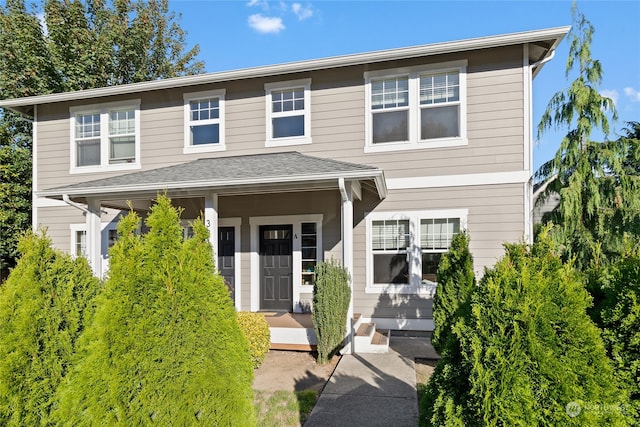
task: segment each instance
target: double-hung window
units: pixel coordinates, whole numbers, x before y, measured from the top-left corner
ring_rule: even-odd
[[[72,107],[71,112],[71,173],[113,170],[136,169],[140,167],[139,107],[139,100],[123,103],[98,105],[83,107]]]
[[[366,140],[365,151],[369,152],[454,146],[466,144],[466,61],[457,61],[429,66],[375,71],[365,73],[367,114],[366,119]]]
[[[452,210],[393,212],[374,212],[367,215],[367,280],[366,291],[373,293],[385,292],[392,293],[432,293],[437,283],[437,270],[441,257],[449,248],[453,237],[466,227],[467,209],[454,209]]]
[[[225,90],[217,90],[202,92],[184,94],[184,114],[185,120],[184,153],[194,152],[217,151],[225,150],[225,128],[224,124],[225,110]]]
[[[267,133],[266,138],[266,146],[294,145],[311,143],[310,122],[310,79],[265,84],[266,100]]]

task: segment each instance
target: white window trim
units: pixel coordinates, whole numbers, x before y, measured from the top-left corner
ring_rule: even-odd
[[[125,101],[70,107],[70,173],[73,174],[112,171],[133,170],[141,168],[140,149],[141,142],[140,131],[140,99],[134,99]],[[134,108],[135,112],[135,161],[131,163],[127,163],[109,164],[109,138],[108,129],[109,111],[113,109],[122,109],[124,108]],[[76,161],[75,128],[75,115],[81,113],[100,113],[100,154],[101,164],[89,166],[77,166]]]
[[[373,71],[364,73],[365,83],[365,101],[366,105],[365,124],[365,153],[371,153],[434,148],[454,147],[468,145],[467,132],[467,81],[466,74],[467,60],[459,60],[430,65]],[[447,72],[448,71],[459,71],[460,113],[460,137],[439,138],[420,140],[420,115],[419,92],[419,74]],[[409,141],[379,143],[373,144],[372,139],[371,81],[383,78],[391,78],[409,75]]]
[[[214,90],[186,93],[183,95],[184,105],[184,143],[183,154],[210,152],[226,151],[225,136],[225,101],[226,89],[220,89]],[[195,146],[191,145],[190,128],[191,123],[189,102],[193,100],[204,98],[219,98],[219,118],[199,124],[219,123],[219,144],[207,144]]]
[[[422,275],[420,262],[409,262],[411,283],[403,285],[399,284],[373,284],[373,272],[372,227],[372,222],[380,220],[409,220],[410,244],[407,251],[411,259],[421,259],[420,234],[420,219],[460,218],[460,232],[466,230],[467,226],[468,209],[445,209],[439,210],[399,211],[377,212],[371,212],[366,215],[366,278],[365,293],[370,294],[414,294],[426,296],[433,296],[437,285],[423,284],[419,279]]]
[[[311,78],[271,83],[264,84],[265,92],[266,120],[266,138],[265,147],[274,147],[309,144],[312,144],[311,131]],[[272,138],[272,91],[300,88],[298,87],[304,87],[304,120],[305,136],[277,138]]]
[[[322,244],[322,234],[323,214],[307,214],[305,215],[262,216],[249,218],[250,230],[251,252],[251,276],[250,281],[251,285],[251,300],[250,307],[251,311],[256,311],[260,310],[260,270],[259,247],[259,227],[263,225],[270,225],[291,224],[294,235],[292,240],[293,244],[292,251],[293,258],[292,303],[294,312],[303,312],[303,306],[300,295],[302,293],[307,294],[313,290],[313,286],[309,285],[303,285],[301,281],[302,273],[301,224],[307,222],[315,222],[317,225],[317,243],[316,260],[320,263],[323,259],[324,250]]]
[[[103,276],[109,270],[108,238],[108,234],[110,230],[117,230],[118,223],[117,219],[112,221],[101,223],[101,248],[102,268]],[[77,257],[75,250],[76,250],[76,233],[80,231],[87,232],[86,222],[81,223],[70,223],[70,233],[71,237],[70,242],[70,254],[73,258]]]

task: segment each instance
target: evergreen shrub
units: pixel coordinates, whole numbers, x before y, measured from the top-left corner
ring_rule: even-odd
[[[438,284],[433,303],[433,316],[435,327],[431,341],[436,351],[441,355],[445,350],[445,343],[452,338],[452,327],[462,317],[468,316],[471,294],[476,284],[473,266],[473,258],[469,249],[469,236],[465,233],[459,233],[453,237],[449,251],[443,254],[438,267],[437,278]]]
[[[96,312],[91,323],[80,338],[79,359],[59,391],[60,407],[54,414],[58,424],[72,426],[118,425],[124,426],[255,425],[252,385],[253,375],[251,355],[238,323],[235,310],[222,277],[215,272],[208,230],[200,219],[193,223],[194,237],[184,240],[178,211],[166,196],[159,196],[146,220],[149,231],[145,236],[136,234],[140,218],[133,212],[121,220],[118,229],[119,239],[110,251],[110,273],[103,290],[96,299]]]
[[[18,247],[21,257],[5,283],[0,288],[0,426],[26,426],[49,425],[52,408],[56,405],[55,395],[56,389],[70,369],[78,338],[92,309],[92,301],[100,286],[85,258],[73,259],[68,255],[52,249],[50,239],[43,235],[27,234],[20,240]]]
[[[317,339],[318,363],[327,363],[339,348],[346,334],[347,316],[349,307],[351,290],[349,285],[350,277],[348,272],[334,261],[319,263],[316,268],[316,281],[313,293],[313,300],[312,319]]]
[[[455,326],[453,331],[460,345],[460,357],[456,364],[443,359],[437,367],[443,375],[435,376],[434,381],[441,381],[443,392],[433,396],[434,408],[429,420],[432,425],[457,426],[461,425],[586,426],[629,426],[627,395],[617,384],[598,329],[586,312],[592,300],[585,288],[583,277],[570,263],[564,264],[556,254],[548,234],[544,230],[534,245],[529,247],[524,244],[505,244],[506,255],[492,269],[488,270],[472,295],[471,314],[469,318]]]
[[[610,263],[599,268],[592,266],[589,276],[591,281],[597,284],[598,288],[603,290],[604,300],[594,315],[603,330],[603,339],[609,355],[613,363],[615,375],[621,383],[626,385],[629,391],[636,425],[640,424],[640,239],[636,237],[627,239],[624,245],[625,249]]]
[[[254,368],[258,368],[263,362],[270,348],[270,331],[269,326],[263,314],[252,312],[238,312],[237,315],[240,328],[246,340],[247,340],[252,357]]]

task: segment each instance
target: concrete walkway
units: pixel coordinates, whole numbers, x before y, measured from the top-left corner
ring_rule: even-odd
[[[309,417],[305,423],[304,427],[347,426],[409,426],[414,427],[418,425],[418,407],[414,358],[437,358],[436,354],[427,338],[391,337],[391,347],[387,354],[364,354],[346,355],[342,357]]]

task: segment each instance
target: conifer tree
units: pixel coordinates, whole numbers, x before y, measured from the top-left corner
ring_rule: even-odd
[[[597,142],[591,139],[592,132],[599,129],[606,137],[610,130],[609,119],[617,120],[617,116],[613,100],[598,93],[603,74],[602,64],[591,56],[591,45],[595,29],[574,4],[573,9],[574,25],[570,33],[570,49],[566,67],[567,79],[575,70],[576,76],[567,88],[555,94],[550,101],[538,127],[538,135],[553,127],[569,129],[554,157],[540,167],[536,175],[540,180],[550,182],[540,200],[542,202],[552,193],[560,194],[560,203],[547,219],[556,224],[555,238],[565,248],[565,258],[575,257],[578,267],[586,267],[591,259],[595,242],[601,242],[605,254],[615,253],[619,248],[624,232],[637,225],[640,214],[640,168],[629,168],[625,160],[634,159],[637,163],[637,142],[622,138],[612,141]]]
[[[56,389],[70,369],[77,340],[92,309],[92,301],[99,288],[99,282],[94,276],[85,258],[73,259],[67,255],[52,249],[50,240],[43,235],[28,234],[20,241],[19,248],[22,255],[8,279],[0,288],[0,426],[22,426],[51,425],[50,414],[56,404],[55,395]]]
[[[97,298],[95,318],[82,337],[78,363],[60,391],[60,409],[54,414],[57,422],[68,426],[119,425],[254,425],[251,382],[253,378],[252,361],[248,346],[239,327],[234,308],[222,277],[215,272],[208,231],[201,220],[194,222],[194,237],[183,241],[178,211],[166,196],[159,196],[146,221],[149,231],[144,237],[135,233],[140,218],[132,212],[119,223],[119,239],[110,252],[110,272],[103,291]]]

